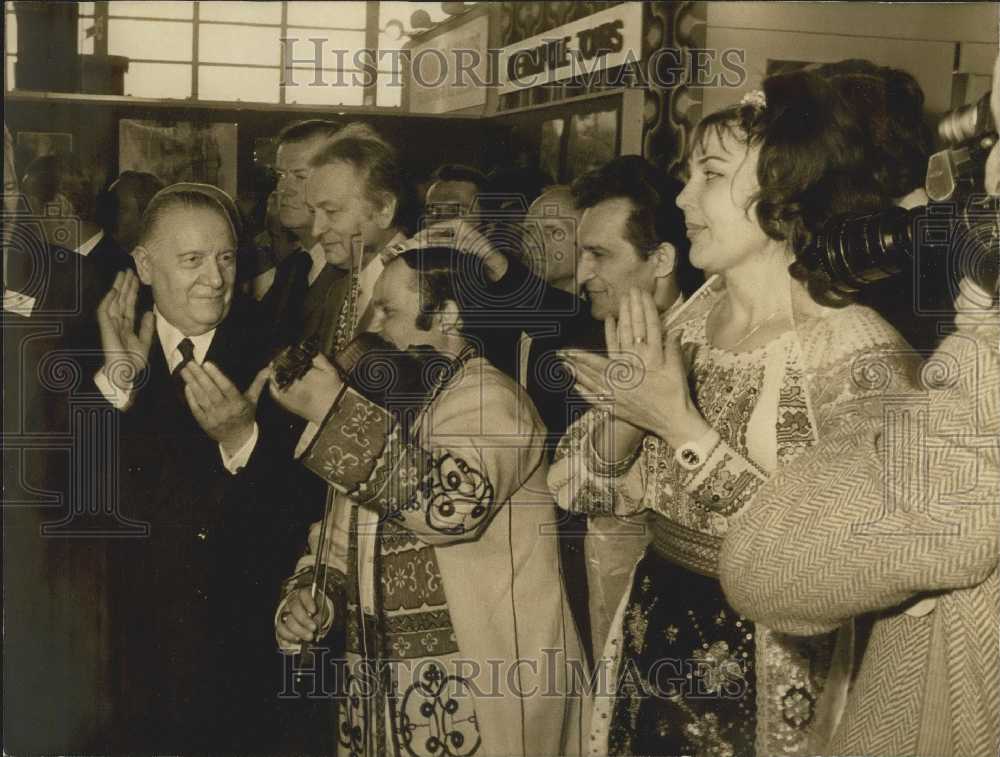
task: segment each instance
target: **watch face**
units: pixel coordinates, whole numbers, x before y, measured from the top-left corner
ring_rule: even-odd
[[[698,453],[692,448],[689,447],[681,449],[681,453],[682,461],[690,465],[697,465],[700,459]]]
[[[678,448],[675,454],[675,458],[682,467],[688,470],[694,470],[702,465],[704,458],[704,454],[697,444],[690,442]]]

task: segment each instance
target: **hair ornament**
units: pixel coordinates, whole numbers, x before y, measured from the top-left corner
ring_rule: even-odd
[[[750,91],[744,94],[740,102],[741,107],[749,106],[757,110],[764,110],[767,104],[765,94],[761,89]]]

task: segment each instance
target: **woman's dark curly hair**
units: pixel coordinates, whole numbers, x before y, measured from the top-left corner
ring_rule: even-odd
[[[748,148],[759,148],[757,175],[759,190],[752,199],[758,223],[768,237],[787,243],[797,259],[789,269],[794,278],[805,281],[814,300],[829,305],[848,304],[830,291],[829,278],[820,270],[810,270],[802,260],[826,221],[844,213],[854,215],[874,212],[890,204],[872,170],[876,149],[864,131],[862,117],[828,80],[814,72],[802,70],[767,77],[762,85],[767,104],[763,108],[753,103],[732,106],[706,116],[695,129],[691,147],[704,149],[710,136],[743,144]]]
[[[855,114],[864,120],[866,130],[877,151],[878,162],[873,166],[875,177],[888,197],[899,198],[924,185],[927,163],[934,146],[934,135],[924,115],[924,94],[917,80],[906,71],[876,64],[864,59],[847,59],[838,62],[818,65],[810,69],[829,81],[852,106]]]

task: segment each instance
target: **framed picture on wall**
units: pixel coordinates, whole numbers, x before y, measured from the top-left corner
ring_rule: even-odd
[[[25,167],[36,158],[54,154],[69,154],[73,152],[73,135],[68,133],[59,133],[19,131],[17,135],[17,154]]]
[[[572,181],[579,176],[613,159],[617,155],[619,108],[609,109],[571,115],[568,134],[566,168],[566,181]]]
[[[235,197],[237,188],[237,125],[233,123],[162,122],[126,119],[120,119],[119,124],[119,170],[135,170],[153,173],[167,184],[184,181],[200,182],[215,185]]]

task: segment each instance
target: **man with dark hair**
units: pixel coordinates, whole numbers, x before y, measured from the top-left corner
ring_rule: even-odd
[[[480,261],[449,247],[406,250],[386,265],[375,290],[372,330],[387,342],[378,359],[405,362],[408,350],[427,349],[449,367],[431,388],[422,418],[405,433],[386,409],[412,394],[413,376],[427,371],[398,369],[396,385],[377,396],[362,379],[350,373],[346,384],[330,363],[319,357],[306,377],[273,395],[289,409],[322,426],[319,435],[302,462],[344,494],[349,507],[332,508],[324,526],[315,523],[309,534],[309,548],[286,587],[275,621],[278,644],[289,652],[324,635],[333,624],[347,627],[347,692],[341,703],[339,732],[342,745],[353,754],[375,755],[398,750],[397,744],[432,745],[441,739],[467,755],[579,754],[585,694],[570,691],[570,668],[582,668],[581,650],[560,584],[556,543],[547,532],[554,506],[544,481],[543,426],[520,388],[486,361],[465,334],[466,322],[484,307],[476,292],[485,284]],[[312,595],[309,588],[315,575],[325,575],[326,591]],[[366,670],[392,670],[369,687]],[[490,660],[506,662],[509,672],[497,677]]]
[[[279,134],[275,170],[277,177],[277,208],[280,224],[298,239],[299,248],[277,263],[272,285],[262,299],[265,310],[269,312],[273,322],[275,347],[298,341],[316,331],[318,323],[322,322],[324,313],[337,304],[328,302],[334,284],[342,274],[334,270],[328,270],[322,248],[312,237],[312,214],[305,204],[305,183],[310,170],[309,162],[318,150],[336,134],[341,125],[331,121],[313,119],[289,124]]]
[[[142,216],[151,199],[164,187],[164,183],[156,176],[147,172],[127,170],[121,173],[116,181],[107,189],[113,201],[108,217],[100,219],[106,221],[105,232],[114,238],[129,253],[137,243]]]
[[[618,316],[621,301],[633,287],[653,294],[660,313],[664,313],[681,295],[678,270],[687,257],[684,217],[674,202],[683,187],[640,156],[622,156],[580,177],[571,185],[577,208],[582,211],[578,234],[578,282],[588,295],[592,317],[601,321]],[[642,525],[610,517],[591,517],[587,527],[590,537],[585,542],[585,550],[599,554],[600,573],[591,569],[592,561],[587,559],[590,619],[595,655],[601,654],[618,601],[627,588],[631,569],[646,547],[646,531]]]
[[[590,298],[592,314],[600,320],[617,315],[621,299],[633,287],[653,293],[661,313],[674,303],[681,291],[678,280],[679,264],[685,260],[688,247],[683,214],[674,202],[683,185],[658,171],[655,166],[639,156],[621,156],[579,178],[572,186],[578,209],[583,209],[578,238],[580,258],[579,281]]]
[[[487,183],[487,177],[476,168],[459,164],[446,164],[439,167],[432,176],[432,182],[427,190],[425,200],[425,218],[427,223],[454,218],[471,218],[471,214],[475,208],[477,196],[485,190]]]

